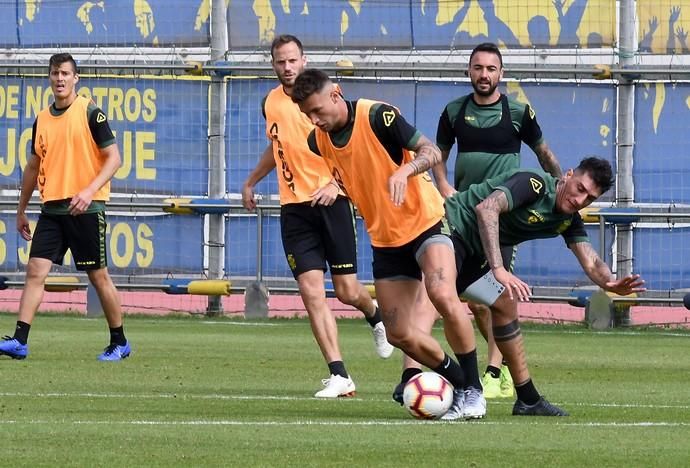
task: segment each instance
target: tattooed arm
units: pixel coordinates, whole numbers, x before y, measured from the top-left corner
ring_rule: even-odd
[[[412,149],[416,153],[416,157],[411,161],[402,167],[409,166],[412,171],[411,175],[417,175],[425,172],[437,164],[442,161],[442,157],[441,152],[436,145],[431,142],[428,138],[423,135],[421,135],[416,144]]]
[[[562,171],[558,159],[545,142],[541,142],[532,149],[534,151],[542,168],[556,178],[562,178]]]
[[[578,260],[584,271],[593,282],[605,290],[613,292],[619,295],[627,295],[636,292],[641,292],[647,289],[643,287],[644,283],[638,274],[632,275],[616,280],[607,264],[599,257],[589,242],[576,242],[568,245]]]
[[[442,160],[441,153],[439,149],[426,137],[420,134],[416,142],[409,149],[416,152],[416,157],[411,161],[403,165],[397,170],[393,174],[388,181],[391,200],[396,206],[400,206],[404,202],[408,177],[415,176],[424,173]]]
[[[496,190],[475,207],[480,238],[485,256],[496,280],[500,282],[507,290],[511,300],[515,293],[520,300],[527,300],[530,294],[529,286],[524,282],[504,268],[500,247],[499,228],[499,220],[500,214],[509,211],[508,197],[502,190]]]
[[[507,197],[505,193],[497,190],[492,193],[480,203],[475,208],[480,237],[485,256],[491,269],[503,268],[503,262],[500,249],[499,232],[499,218],[500,214],[509,210]]]

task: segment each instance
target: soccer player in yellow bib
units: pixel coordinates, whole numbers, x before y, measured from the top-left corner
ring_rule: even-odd
[[[104,112],[90,100],[77,94],[76,89],[79,78],[76,63],[70,54],[61,53],[51,56],[49,63],[49,81],[55,100],[49,107],[41,111],[34,122],[32,133],[32,152],[24,171],[17,214],[17,228],[22,238],[32,242],[14,335],[0,342],[0,353],[16,359],[27,358],[29,351],[27,340],[32,321],[42,300],[45,281],[53,264],[62,264],[67,249],[71,250],[77,269],[86,272],[98,295],[110,330],[110,343],[97,358],[102,361],[118,361],[129,356],[132,349],[124,334],[120,297],[107,270],[105,203],[109,199],[111,179],[121,164],[120,153]],[[40,194],[42,206],[35,232],[31,232],[25,211],[36,186]]]
[[[383,358],[389,357],[394,349],[387,341],[385,329],[378,310],[370,295],[356,277],[357,266],[355,220],[350,201],[340,190],[323,160],[310,152],[305,139],[314,126],[290,98],[296,78],[303,72],[307,62],[301,42],[294,35],[280,35],[274,40],[271,47],[273,69],[280,83],[266,95],[262,108],[266,121],[266,134],[270,141],[255,168],[244,183],[242,194],[244,207],[250,210],[255,209],[254,186],[275,168],[278,172],[278,182],[281,207],[280,221],[283,246],[288,263],[295,278],[311,324],[313,334],[329,369],[329,378],[323,380],[324,388],[315,393],[315,397],[332,398],[354,395],[355,385],[345,366],[339,346],[337,326],[326,301],[324,281],[324,273],[328,262],[336,295],[341,302],[355,307],[361,311],[372,328],[377,354]]]

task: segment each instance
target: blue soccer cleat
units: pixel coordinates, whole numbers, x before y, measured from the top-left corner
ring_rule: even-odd
[[[126,342],[125,345],[121,345],[111,344],[107,346],[102,354],[98,356],[98,361],[119,361],[128,357],[131,352],[131,348],[129,342]]]
[[[28,344],[21,344],[17,339],[6,336],[0,342],[0,355],[6,355],[14,359],[25,359],[28,355],[29,351],[28,348]]]

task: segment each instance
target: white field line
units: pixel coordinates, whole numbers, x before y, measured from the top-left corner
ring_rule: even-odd
[[[64,393],[54,392],[38,393],[16,392],[0,392],[0,397],[16,397],[25,398],[29,397],[48,398],[92,398],[115,399],[187,399],[210,400],[266,400],[289,401],[328,401],[309,397],[272,396],[270,395],[232,395],[210,394],[203,395],[163,393],[159,394],[125,394],[91,393],[87,392],[81,393]],[[360,398],[341,398],[336,401],[366,401]]]
[[[656,331],[650,332],[631,330],[627,331],[617,330],[608,331],[576,330],[564,330],[558,329],[554,330],[540,329],[529,329],[524,333],[531,334],[569,334],[582,335],[586,334],[591,335],[637,336],[652,337],[658,336],[671,337],[679,337],[690,338],[690,333],[679,331]],[[200,324],[213,325],[240,326],[251,326],[262,327],[266,326],[273,327],[285,327],[304,326],[304,323],[294,322],[287,320],[281,320],[274,322],[228,321],[203,320],[199,322]],[[433,329],[441,330],[443,329],[441,324],[437,323]],[[151,319],[150,323],[160,323]],[[362,322],[363,327],[366,324]]]
[[[274,401],[299,401],[328,402],[328,399],[319,399],[311,397],[264,395],[235,395],[213,394],[175,394],[171,393],[147,394],[103,393],[79,392],[41,392],[37,393],[21,392],[0,392],[0,397],[15,398],[54,398],[58,399],[79,398],[104,399],[150,399],[209,400]],[[557,402],[561,405],[568,406],[603,408],[649,409],[675,409],[686,410],[690,409],[690,404],[650,404],[628,403],[607,403]],[[332,401],[345,402],[361,402],[374,403],[384,401],[388,403],[392,403],[391,399],[366,399],[354,397],[355,398],[340,398]],[[491,401],[489,405],[512,405],[514,401]]]
[[[552,425],[553,418],[545,418],[538,420],[530,418],[521,418],[519,422],[493,421],[465,421],[461,422],[445,421],[402,420],[396,421],[377,420],[349,421],[314,421],[310,420],[294,421],[250,421],[228,420],[127,420],[123,421],[101,420],[77,420],[73,421],[63,420],[12,420],[2,421],[6,425],[52,425],[59,424],[63,426],[67,424],[76,425],[96,425],[153,426],[273,426],[277,427],[288,426],[348,426],[352,427],[365,426],[403,426],[437,424],[452,425],[456,424],[473,425],[505,426],[516,425]],[[559,419],[554,425],[562,427],[614,427],[618,428],[639,427],[645,428],[690,427],[690,423],[678,422],[579,422],[572,423],[563,422]]]
[[[678,332],[667,332],[655,331],[651,332],[639,331],[604,331],[582,330],[559,330],[529,329],[523,332],[526,334],[567,334],[582,335],[586,334],[592,336],[604,335],[623,336],[630,336],[653,337],[661,336],[666,337],[677,337],[690,338],[690,333]]]
[[[638,331],[633,330],[629,331],[623,331],[619,330],[609,331],[575,330],[557,330],[535,329],[536,330],[527,329],[526,334],[571,334],[582,335],[586,334],[591,335],[637,336],[652,337],[658,336],[669,337],[679,337],[690,338],[690,333],[667,331],[656,331],[652,332]],[[281,327],[305,326],[303,323],[293,322],[286,320],[282,320],[278,322],[255,322],[247,321],[243,322],[235,321],[225,321],[203,320],[199,324],[232,326]],[[433,329],[442,330],[442,325],[436,324]],[[156,323],[154,320],[150,322]]]

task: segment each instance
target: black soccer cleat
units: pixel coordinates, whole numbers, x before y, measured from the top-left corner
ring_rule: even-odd
[[[405,382],[400,382],[395,388],[392,395],[392,399],[396,402],[400,404],[402,406],[404,402],[403,398],[403,394],[405,386]]]
[[[569,416],[569,413],[547,401],[542,395],[535,405],[528,405],[518,399],[513,406],[512,415],[525,416]]]

